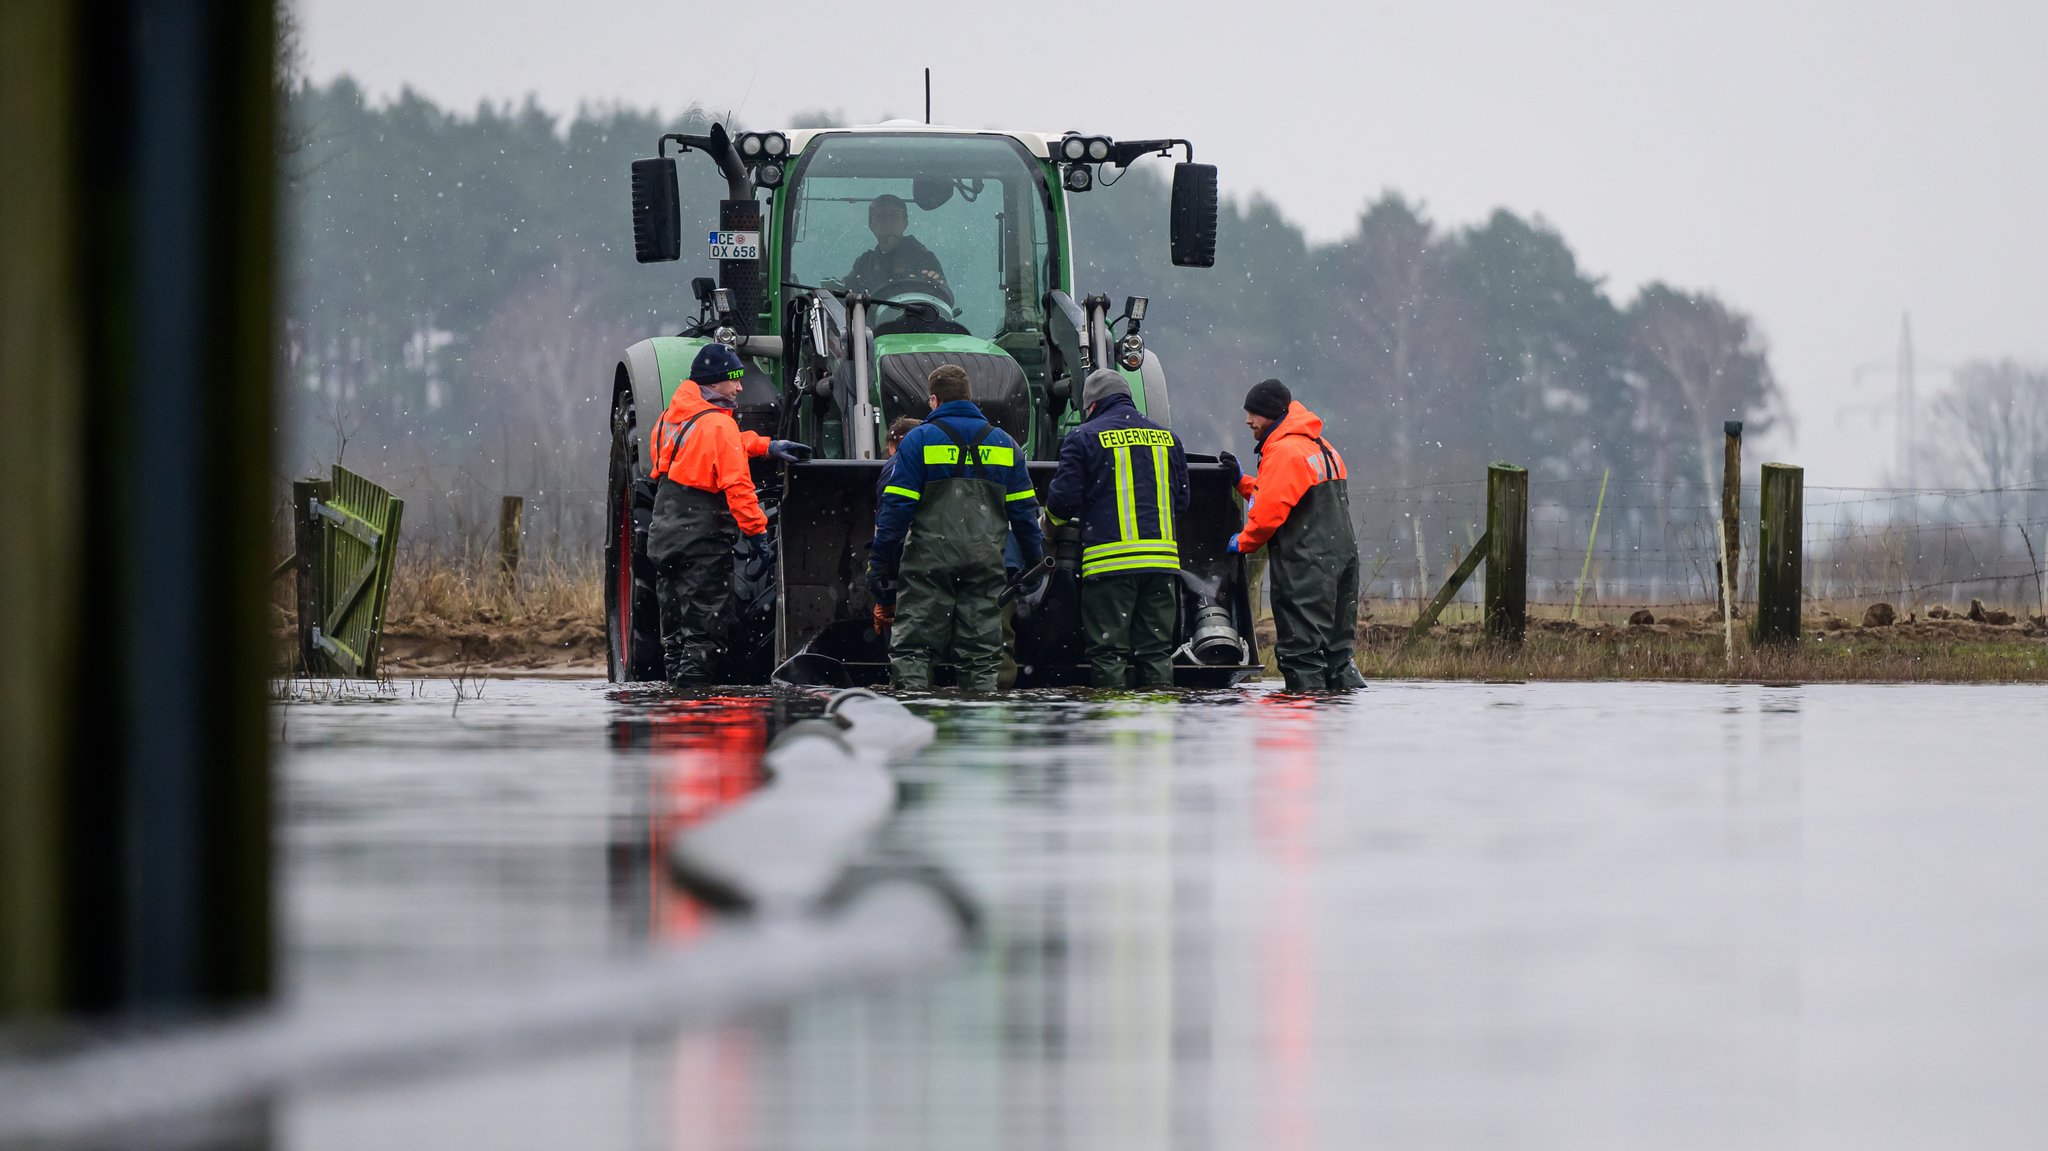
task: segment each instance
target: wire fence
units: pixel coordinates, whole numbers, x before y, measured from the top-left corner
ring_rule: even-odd
[[[1979,600],[2031,614],[2047,613],[2048,483],[1997,488],[1804,487],[1803,586],[1809,600],[1826,603],[1887,602],[1902,610]],[[1716,604],[1719,492],[1701,484],[1616,477],[1587,477],[1551,479],[1531,476],[1528,538],[1528,592],[1530,607],[1560,614],[1579,602],[1582,612],[1699,607]],[[602,551],[607,531],[606,491],[600,486],[506,490],[458,468],[424,464],[381,471],[375,478],[406,501],[403,548],[412,553],[461,558],[496,553],[500,496],[525,498],[523,552],[528,558],[585,564]],[[1485,530],[1485,479],[1402,486],[1350,485],[1361,558],[1361,598],[1400,610],[1419,610]],[[1757,557],[1758,487],[1743,485],[1735,580],[1737,603],[1754,602]],[[1483,580],[1475,576],[1452,603],[1478,604]]]
[[[1803,503],[1803,591],[1810,600],[1827,603],[1888,602],[1901,609],[1978,600],[2036,612],[2048,611],[2044,598],[2044,537],[2048,537],[2048,485],[1995,488],[1873,488],[1807,486]],[[1708,496],[1702,484],[1608,478],[1603,499],[1601,478],[1559,480],[1531,477],[1528,536],[1528,594],[1531,607],[1588,610],[1689,607],[1717,604],[1719,492]],[[1484,479],[1403,487],[1352,485],[1352,502],[1362,558],[1361,597],[1398,606],[1425,602],[1485,530]],[[1757,560],[1758,488],[1742,487],[1735,579],[1737,603],[1754,601]],[[1482,591],[1475,577],[1452,602],[1477,604]]]
[[[403,554],[448,559],[466,559],[497,554],[501,499],[508,494],[524,498],[521,551],[528,560],[555,562],[565,567],[586,563],[603,551],[608,524],[607,493],[603,487],[525,487],[486,482],[463,469],[424,464],[407,467],[381,467],[367,474],[406,503],[400,545]],[[273,533],[289,551],[290,519],[282,501],[274,510]]]

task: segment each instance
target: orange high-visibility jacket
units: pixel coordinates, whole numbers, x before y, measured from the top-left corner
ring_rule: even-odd
[[[1269,433],[1259,448],[1260,460],[1257,476],[1240,477],[1239,492],[1252,501],[1239,541],[1240,552],[1248,554],[1263,546],[1286,521],[1292,510],[1313,485],[1332,479],[1348,478],[1343,460],[1321,436],[1323,421],[1298,401],[1291,402],[1285,417]]]
[[[767,530],[767,520],[758,504],[747,458],[766,454],[770,440],[755,433],[740,430],[730,410],[706,401],[697,385],[685,379],[680,385],[653,430],[653,476],[658,479],[664,476],[682,485],[709,492],[723,492],[740,533],[753,536]]]

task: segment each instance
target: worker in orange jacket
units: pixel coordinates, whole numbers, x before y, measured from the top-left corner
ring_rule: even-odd
[[[737,354],[724,344],[711,343],[695,356],[688,380],[681,382],[653,430],[653,475],[658,482],[646,551],[655,565],[665,671],[673,686],[696,686],[716,682],[732,584],[735,546],[746,556],[767,545],[768,521],[758,501],[748,459],[763,454],[790,464],[810,458],[810,448],[792,441],[772,440],[740,429],[733,414],[746,372]]]
[[[1322,419],[1296,400],[1282,382],[1271,378],[1252,387],[1245,400],[1246,422],[1258,444],[1259,464],[1257,477],[1236,476],[1237,488],[1249,501],[1244,528],[1227,542],[1231,553],[1249,554],[1269,545],[1270,586],[1276,633],[1276,658],[1288,691],[1344,690],[1365,685],[1353,657],[1358,600],[1359,559],[1349,507],[1347,472],[1342,458],[1322,436]],[[1235,470],[1238,461],[1226,451],[1223,461]]]

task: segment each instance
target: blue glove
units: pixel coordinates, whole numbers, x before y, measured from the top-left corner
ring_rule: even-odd
[[[1225,549],[1232,554],[1242,554],[1240,551],[1240,533],[1233,533],[1229,538]]]
[[[813,457],[813,449],[807,445],[797,441],[776,439],[770,441],[767,455],[772,459],[791,464],[805,462]]]

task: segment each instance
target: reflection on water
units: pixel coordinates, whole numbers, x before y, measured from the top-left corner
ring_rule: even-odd
[[[672,941],[690,938],[706,926],[706,910],[668,880],[666,863],[673,836],[755,789],[761,781],[761,758],[772,732],[789,721],[790,700],[756,694],[675,698],[661,692],[645,694],[620,692],[610,728],[614,765],[627,781],[640,781],[640,809],[627,815],[628,825],[616,829],[611,844],[613,890],[621,920],[632,937]]]
[[[2017,1146],[2048,1125],[2036,1073],[2048,1054],[2048,894],[2030,879],[2047,864],[2046,698],[2036,689],[1391,684],[1339,701],[1283,700],[1256,692],[1104,700],[1055,694],[919,705],[941,724],[940,741],[904,769],[906,802],[883,847],[939,861],[972,888],[988,913],[987,944],[949,977],[806,1003],[742,1027],[621,1037],[619,1044],[409,1082],[302,1093],[279,1106],[278,1139],[285,1147],[1084,1148]],[[704,913],[668,891],[660,865],[667,835],[753,786],[759,747],[810,703],[761,696],[715,703],[560,684],[496,684],[450,728],[447,701],[295,710],[286,767],[292,986],[301,997],[418,993],[454,967],[499,972],[706,929]]]

